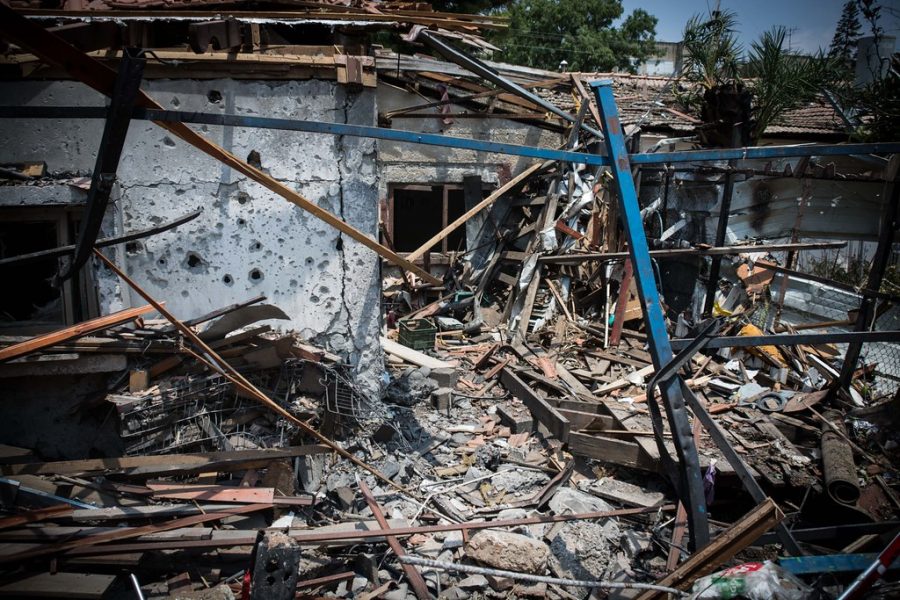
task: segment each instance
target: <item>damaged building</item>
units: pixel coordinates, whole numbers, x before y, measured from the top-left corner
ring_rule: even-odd
[[[80,598],[391,598],[890,598],[900,590],[892,565],[900,549],[897,407],[900,396],[900,298],[897,248],[900,142],[850,143],[845,115],[825,96],[783,113],[752,146],[715,147],[708,124],[684,107],[670,76],[553,72],[493,61],[489,32],[507,27],[504,17],[438,12],[425,3],[385,1],[22,1],[0,4],[0,270],[6,283],[0,301],[0,596]]]

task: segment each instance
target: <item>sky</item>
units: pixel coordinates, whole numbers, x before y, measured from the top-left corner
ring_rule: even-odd
[[[791,50],[814,53],[819,47],[827,48],[831,40],[845,0],[719,0],[720,8],[736,11],[742,45],[746,48],[765,30],[778,25],[794,30],[790,32]],[[708,14],[709,8],[715,8],[716,0],[623,0],[626,15],[636,8],[642,8],[658,18],[655,38],[660,41],[680,41],[685,23],[693,14]],[[882,9],[880,23],[886,34],[900,38],[900,0],[881,0]],[[868,35],[869,29],[863,23],[863,33]]]

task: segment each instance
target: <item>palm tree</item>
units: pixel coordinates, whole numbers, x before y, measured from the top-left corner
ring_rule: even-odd
[[[763,33],[760,39],[752,44],[746,67],[747,76],[753,78],[750,83],[753,99],[751,139],[755,143],[763,134],[766,128],[787,111],[813,99],[840,61],[840,57],[827,58],[821,51],[814,57],[801,56],[790,53],[785,46],[787,31],[784,27],[776,27]]]
[[[683,43],[685,55],[681,77],[695,85],[680,97],[682,102],[699,110],[703,124],[698,130],[698,135],[705,144],[717,146],[745,145],[749,143],[750,97],[742,82],[739,71],[739,60],[742,50],[736,35],[736,14],[731,11],[712,11],[708,19],[696,14],[690,18],[685,27]]]
[[[703,144],[714,146],[748,145],[757,143],[767,127],[787,111],[811,100],[827,82],[833,80],[840,58],[826,56],[822,50],[811,58],[792,54],[786,46],[787,29],[776,27],[764,33],[759,40],[753,43],[746,64],[741,63],[742,50],[737,41],[735,13],[728,11],[714,11],[707,20],[698,15],[688,21],[684,34],[685,57],[682,78],[694,86],[679,98],[688,106],[698,109],[703,123],[696,130]]]

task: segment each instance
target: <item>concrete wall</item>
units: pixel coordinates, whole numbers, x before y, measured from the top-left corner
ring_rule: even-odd
[[[372,394],[378,389],[381,353],[378,338],[380,323],[380,269],[377,255],[269,191],[229,169],[151,123],[138,121],[131,124],[119,170],[119,184],[105,227],[118,232],[149,227],[202,207],[202,216],[177,230],[144,240],[129,252],[119,246],[114,256],[137,281],[184,320],[263,293],[292,318],[271,323],[277,328],[295,330],[305,337],[347,357],[357,367],[361,384]],[[244,160],[254,150],[260,153],[263,170],[372,237],[377,233],[378,174],[375,143],[369,140],[275,131],[199,126],[203,134]],[[352,92],[330,81],[150,80],[142,87],[166,108],[342,122],[369,125],[375,124],[375,91]],[[78,171],[87,175],[93,168],[103,125],[102,121],[1,121],[0,126],[0,161],[45,160],[51,172]],[[77,82],[0,82],[0,102],[10,105],[102,105],[105,98]],[[102,312],[142,302],[116,284],[109,273],[99,272]],[[16,198],[5,195],[4,204],[19,204]]]
[[[390,141],[379,140],[379,163],[382,175],[380,193],[382,198],[387,197],[387,185],[391,183],[462,183],[464,176],[479,175],[486,184],[501,185],[536,161],[530,158],[414,144],[402,144]],[[515,121],[502,119],[458,119],[446,126],[439,118],[417,119],[397,117],[392,122],[393,128],[505,143],[518,144],[549,148],[556,147],[564,140],[560,134]],[[421,97],[389,85],[378,84],[378,111],[383,113],[426,102]],[[465,112],[466,108],[451,104],[451,112]]]

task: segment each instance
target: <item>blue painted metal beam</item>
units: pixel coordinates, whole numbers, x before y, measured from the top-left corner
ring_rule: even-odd
[[[336,123],[213,113],[136,109],[132,118],[158,121],[268,129],[381,139],[403,143],[420,144],[527,157],[598,166],[607,166],[609,162],[606,156],[595,154],[504,143],[403,130]],[[792,157],[885,154],[900,153],[900,142],[861,144],[772,146],[656,153],[639,153],[629,155],[630,163],[637,165],[716,161],[735,159],[766,159]],[[29,118],[104,119],[107,109],[99,107],[0,107],[0,118]]]
[[[674,360],[642,220],[625,140],[613,94],[611,80],[591,82],[606,135],[604,140],[617,193],[619,210],[629,244],[629,253],[647,332],[650,353],[656,371],[660,372]],[[702,475],[682,392],[680,378],[675,375],[658,383],[680,464],[677,468],[667,454],[661,452],[661,459],[668,478],[675,484],[688,515],[691,544],[695,550],[709,543],[708,519]],[[661,436],[661,416],[658,425],[655,418],[654,432]]]
[[[632,163],[636,165],[670,163],[754,159],[765,159],[810,156],[832,156],[900,153],[900,143],[890,142],[888,143],[856,144],[806,144],[802,145],[746,147],[730,149],[719,149],[633,154],[630,158]]]
[[[878,557],[878,553],[860,553],[856,554],[840,554],[779,558],[778,563],[782,568],[796,575],[831,573],[843,573],[847,572],[856,573],[863,571],[869,567]],[[892,563],[890,570],[900,569],[900,557]]]

